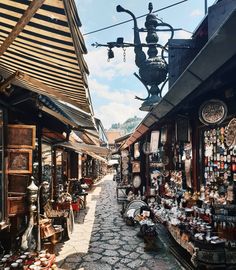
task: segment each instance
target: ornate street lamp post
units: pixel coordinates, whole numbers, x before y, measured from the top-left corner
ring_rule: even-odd
[[[32,232],[34,225],[34,220],[35,212],[37,211],[37,207],[36,205],[37,201],[38,187],[35,185],[33,176],[31,176],[31,182],[29,186],[27,188],[28,197],[29,207],[29,219],[27,228],[24,233],[22,237],[21,248],[24,250],[30,250],[30,251],[34,250],[36,246],[36,242],[33,236]]]
[[[134,22],[134,43],[124,43],[123,38],[118,38],[116,42],[109,42],[106,44],[100,44],[96,43],[91,45],[97,47],[104,46],[108,47],[108,59],[113,58],[114,54],[112,48],[116,47],[119,48],[134,47],[135,57],[135,62],[139,70],[139,75],[135,73],[134,75],[141,81],[146,88],[148,93],[147,97],[143,99],[136,96],[136,98],[143,101],[140,110],[146,111],[150,111],[155,104],[159,103],[162,98],[161,93],[165,84],[167,81],[168,65],[164,57],[164,53],[167,52],[167,48],[168,42],[163,46],[158,44],[159,38],[156,31],[171,31],[170,39],[172,39],[174,34],[174,30],[169,24],[165,23],[159,19],[157,17],[154,13],[152,13],[153,8],[152,3],[149,3],[149,14],[146,16],[145,29],[139,29],[137,23],[136,17],[134,15],[131,11],[125,9],[119,5],[117,7],[117,12],[124,12],[129,14],[132,18]],[[140,32],[147,32],[146,40],[146,44],[142,44],[140,37]],[[143,50],[144,46],[148,48],[147,53],[147,57]],[[162,49],[159,57],[158,55],[158,48]],[[167,27],[167,29],[160,30],[160,27]],[[163,84],[160,86],[158,85]]]

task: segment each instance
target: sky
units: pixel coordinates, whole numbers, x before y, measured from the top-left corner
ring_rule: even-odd
[[[126,13],[118,13],[115,6],[120,5],[129,10],[137,17],[148,13],[148,4],[151,0],[75,0],[77,6],[78,14],[82,24],[81,31],[83,35],[88,52],[84,57],[89,67],[88,84],[95,116],[101,120],[104,127],[108,130],[113,123],[122,123],[129,118],[136,116],[143,118],[148,113],[139,110],[142,101],[135,99],[135,95],[146,99],[147,93],[145,88],[142,84],[133,74],[134,72],[138,73],[138,68],[134,62],[134,53],[133,48],[128,48],[124,51],[120,48],[113,49],[115,57],[109,61],[107,59],[107,47],[101,47],[96,48],[91,45],[96,42],[103,44],[114,41],[119,37],[123,37],[125,42],[133,43],[133,22],[129,22],[109,29],[89,34],[91,32],[132,18]],[[170,25],[174,28],[182,28],[183,30],[175,32],[174,38],[191,38],[191,34],[197,27],[205,16],[205,0],[188,0],[180,4],[161,11],[156,13],[157,17]],[[152,0],[153,10],[158,10],[181,1],[182,0]],[[159,42],[163,45],[169,37],[168,32],[158,32]],[[137,20],[139,29],[144,27],[145,17]],[[214,4],[215,0],[207,0],[208,7]],[[141,40],[145,42],[146,33],[141,34]],[[168,87],[164,91],[168,91]]]

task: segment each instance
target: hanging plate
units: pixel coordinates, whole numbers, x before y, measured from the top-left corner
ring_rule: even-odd
[[[121,155],[123,159],[123,157],[128,157],[129,153],[128,150],[125,150],[121,151]]]
[[[125,162],[127,163],[129,161],[128,157],[122,157],[122,163]]]
[[[139,175],[135,175],[133,178],[133,185],[135,188],[139,188],[141,184],[141,177]]]
[[[235,146],[236,142],[236,118],[233,118],[229,123],[227,127],[226,126],[225,135],[225,145],[229,148],[231,148]]]
[[[223,101],[215,99],[212,99],[205,102],[200,106],[199,111],[199,119],[203,124],[208,125],[213,125],[221,123],[226,118],[227,114],[227,107],[225,103]]]
[[[122,163],[122,169],[124,170],[128,169],[128,164],[126,163]]]
[[[122,170],[122,174],[124,175],[128,175],[128,170],[126,169],[124,170]]]

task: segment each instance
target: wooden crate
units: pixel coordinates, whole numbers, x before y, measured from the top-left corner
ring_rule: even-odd
[[[7,199],[8,205],[8,215],[11,216],[12,216],[25,213],[26,212],[25,197],[26,196],[20,196],[16,197],[8,197],[8,201]]]
[[[36,127],[32,125],[8,125],[8,148],[27,148],[34,149],[35,147]]]
[[[15,174],[9,174],[8,177],[8,192],[13,194],[16,193],[26,193],[27,191],[27,187],[29,183],[29,175]]]

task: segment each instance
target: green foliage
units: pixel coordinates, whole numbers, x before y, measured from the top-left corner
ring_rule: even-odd
[[[134,131],[134,130],[141,121],[143,119],[136,116],[133,117],[128,119],[122,124],[120,123],[114,123],[112,124],[110,129],[108,130],[120,130],[124,132],[124,136],[125,135]]]

